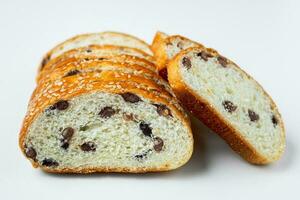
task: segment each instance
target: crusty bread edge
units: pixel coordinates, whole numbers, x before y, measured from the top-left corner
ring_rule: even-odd
[[[184,106],[194,115],[226,141],[230,147],[246,160],[251,163],[256,164],[267,164],[277,160],[280,158],[284,151],[285,145],[285,131],[283,122],[280,114],[278,110],[276,105],[272,99],[261,86],[261,85],[236,65],[235,66],[258,84],[258,86],[262,88],[264,92],[270,99],[275,112],[277,112],[278,116],[280,117],[278,125],[281,127],[281,138],[283,145],[279,150],[278,154],[271,158],[265,157],[260,153],[241,135],[239,131],[234,128],[218,111],[203,98],[191,89],[183,80],[180,73],[178,63],[182,56],[188,52],[196,49],[201,50],[204,48],[193,47],[185,50],[176,55],[169,63],[168,66],[169,82],[175,93]],[[207,50],[214,55],[218,55],[216,51]]]

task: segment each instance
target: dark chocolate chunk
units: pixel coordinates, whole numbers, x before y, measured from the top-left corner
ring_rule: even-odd
[[[96,144],[93,142],[90,141],[88,142],[83,143],[80,147],[82,151],[87,152],[94,151],[92,152],[96,151]]]
[[[163,140],[159,137],[155,137],[154,140],[154,146],[153,147],[156,152],[160,152],[163,148],[164,144]]]
[[[65,149],[67,149],[69,147],[69,143],[72,138],[74,134],[74,129],[70,127],[65,128],[62,132],[61,147]]]
[[[197,56],[202,58],[204,61],[208,61],[208,58],[211,57],[212,57],[212,55],[204,51],[200,51],[202,52],[197,53]]]
[[[141,101],[140,97],[132,93],[128,92],[122,94],[120,94],[126,102],[135,103]]]
[[[42,161],[42,165],[44,166],[51,167],[57,167],[59,165],[58,162],[51,158],[46,158]]]
[[[68,101],[64,100],[61,100],[57,102],[53,105],[48,108],[51,110],[56,110],[54,109],[61,110],[66,110],[69,106],[69,105]]]
[[[80,71],[76,69],[74,70],[72,70],[67,73],[64,77],[72,76],[80,73]]]
[[[144,123],[146,122],[141,122],[139,125],[139,127],[142,131],[145,136],[151,137],[152,135],[152,129],[149,125],[149,124]]]
[[[278,121],[275,115],[274,116],[273,114],[271,119],[274,126],[275,127],[278,123]]]
[[[116,113],[116,109],[115,111],[112,107],[109,106],[107,106],[103,108],[98,114],[101,118],[109,118],[115,114]]]
[[[187,57],[183,57],[182,62],[183,66],[188,69],[190,69],[192,65],[191,62],[191,60]]]
[[[222,102],[222,104],[226,111],[230,113],[234,112],[237,108],[238,107],[231,102],[232,101],[226,100]]]
[[[251,121],[253,122],[259,120],[259,115],[252,110],[248,109],[248,115]]]
[[[222,56],[218,56],[217,59],[220,64],[224,67],[227,67],[228,62],[226,58]]]
[[[25,150],[26,157],[33,159],[35,162],[37,154],[34,148],[32,147],[26,147]]]
[[[152,105],[156,106],[157,110],[157,112],[159,115],[167,117],[168,116],[172,116],[171,111],[166,105],[160,104],[154,104]]]

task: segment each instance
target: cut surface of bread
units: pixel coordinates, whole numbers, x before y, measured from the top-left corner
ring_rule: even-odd
[[[129,172],[133,173],[155,171],[164,171],[174,169],[186,163],[191,155],[193,147],[193,140],[188,119],[165,99],[155,96],[150,92],[115,81],[106,82],[87,77],[74,76],[65,78],[58,82],[54,82],[40,90],[39,97],[31,100],[28,112],[24,121],[20,136],[20,145],[24,153],[31,161],[35,167],[40,167],[46,171],[62,173],[121,172]]]
[[[63,54],[45,62],[40,66],[38,71],[40,72],[53,69],[57,65],[61,64],[62,63],[67,59],[72,58],[84,58],[88,56],[92,57],[107,58],[117,57],[124,56],[133,56],[147,61],[153,65],[155,65],[155,59],[150,55],[138,49],[129,47],[125,47],[113,45],[89,45],[89,46],[72,49],[63,53]]]
[[[199,47],[195,47],[182,51],[173,59],[169,62],[168,67],[169,82],[175,93],[184,106],[209,127],[226,140],[228,144],[244,158],[252,163],[259,164],[264,164],[272,162],[279,159],[283,152],[285,147],[285,133],[282,119],[275,104],[271,98],[257,82],[242,70],[233,62],[215,52]]]
[[[139,49],[151,55],[152,55],[152,52],[149,45],[143,41],[133,36],[127,34],[115,32],[103,32],[99,33],[95,33],[85,34],[78,35],[67,40],[59,44],[47,53],[44,60],[43,59],[42,65],[46,64],[48,61],[60,55],[69,50],[81,47],[83,47],[91,45],[115,45],[134,48]]]

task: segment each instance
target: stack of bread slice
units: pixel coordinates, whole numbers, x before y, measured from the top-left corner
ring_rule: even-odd
[[[92,33],[74,37],[58,45],[46,54],[40,66],[36,80],[37,86],[32,95],[20,135],[19,144],[26,157],[31,161],[34,167],[40,167],[47,172],[66,173],[119,172],[129,172],[133,173],[157,171],[166,171],[180,167],[188,161],[193,151],[193,139],[188,116],[180,105],[168,83],[158,75],[156,63],[149,45],[137,38],[126,34],[113,32]]]

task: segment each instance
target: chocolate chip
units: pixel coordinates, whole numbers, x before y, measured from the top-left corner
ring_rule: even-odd
[[[156,152],[160,152],[162,149],[164,145],[164,143],[162,139],[158,137],[155,137],[154,140],[154,146],[153,147]]]
[[[80,71],[76,69],[74,70],[72,70],[67,73],[64,77],[72,76],[80,73]]]
[[[200,51],[202,52],[197,53],[197,56],[202,58],[204,61],[208,61],[208,58],[211,57],[212,57],[212,55],[204,51]]]
[[[57,167],[59,165],[58,162],[51,158],[46,158],[42,161],[42,165],[44,166],[51,167]]]
[[[227,66],[228,63],[226,58],[222,56],[218,56],[217,59],[220,64],[224,67],[228,67]]]
[[[99,61],[105,60],[105,58],[101,57],[96,59]]]
[[[112,107],[106,106],[108,107],[104,107],[98,114],[101,118],[110,118],[112,116],[116,113],[116,109],[115,111]]]
[[[69,105],[68,101],[64,100],[59,100],[61,101],[56,102],[54,105],[49,107],[50,110],[58,109],[59,110],[66,110],[67,109]]]
[[[85,61],[89,61],[91,59],[87,58],[84,58]]]
[[[259,120],[259,115],[252,110],[248,109],[248,113],[249,117],[252,122]]]
[[[142,131],[145,136],[151,137],[152,135],[152,129],[149,125],[149,124],[144,123],[146,122],[141,122],[139,126],[139,127]]]
[[[88,142],[83,143],[80,147],[82,151],[87,152],[94,151],[92,152],[96,151],[96,144],[93,142],[90,141]]]
[[[226,100],[222,102],[222,104],[226,111],[230,113],[234,112],[237,108],[238,107],[231,102],[232,101]]]
[[[274,116],[273,114],[271,119],[274,126],[275,127],[278,123],[278,121],[275,115]]]
[[[61,147],[65,149],[67,149],[69,147],[69,143],[72,138],[74,134],[74,129],[70,127],[65,128],[62,132]]]
[[[183,66],[187,68],[188,69],[190,69],[192,65],[191,62],[191,60],[187,57],[183,57],[182,62]]]
[[[166,117],[168,116],[172,116],[171,111],[166,105],[160,104],[154,104],[152,105],[156,106],[157,110],[157,113],[162,116]]]
[[[91,53],[93,51],[91,49],[87,49],[86,51],[87,53]]]
[[[129,92],[125,93],[121,94],[121,95],[126,102],[135,103],[141,101],[140,97],[132,93]]]
[[[33,159],[35,162],[36,160],[36,158],[37,154],[34,148],[32,147],[26,147],[25,149],[25,153],[26,157]]]

